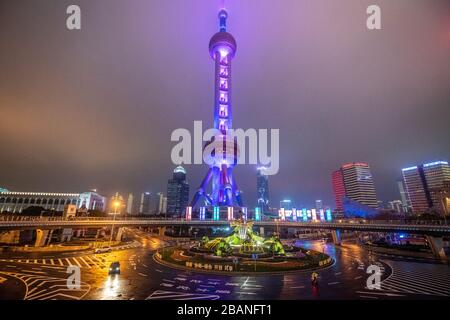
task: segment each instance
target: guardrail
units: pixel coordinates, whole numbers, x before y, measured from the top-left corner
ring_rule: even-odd
[[[84,218],[66,219],[51,217],[45,217],[41,218],[28,220],[0,220],[0,229],[39,228],[48,229],[52,228],[101,227],[113,225],[126,226],[178,226],[182,225],[197,226],[218,226],[229,225],[229,221],[223,220],[217,221],[207,220],[163,219],[153,219],[131,218],[124,219]],[[446,225],[391,223],[381,223],[373,221],[362,223],[354,223],[345,221],[329,222],[308,222],[278,221],[254,221],[254,226],[283,227],[291,227],[315,229],[332,230],[373,231],[378,232],[399,232],[423,234],[435,234],[450,235],[450,226]]]
[[[366,220],[344,219],[338,219],[331,222],[333,223],[361,225],[385,224],[392,225],[416,225],[439,226],[449,226],[448,222],[441,220]],[[49,221],[69,221],[73,222],[80,221],[113,221],[112,217],[86,217],[64,218],[60,217],[20,216],[0,215],[0,221],[38,221],[42,222]],[[202,223],[206,222],[217,223],[223,222],[224,223],[230,223],[226,220],[212,221],[214,220],[195,220],[197,219],[188,220],[181,218],[174,219],[174,218],[165,219],[161,218],[141,217],[121,217],[114,220],[117,221],[155,221],[159,222],[163,221],[178,222],[193,222],[197,221]],[[302,221],[282,220],[276,219],[256,221],[254,223],[271,223],[275,224],[279,223],[304,224],[325,224],[330,222],[315,221],[317,222],[309,221],[306,222]]]

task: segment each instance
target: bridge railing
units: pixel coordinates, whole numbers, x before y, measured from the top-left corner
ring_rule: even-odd
[[[49,222],[66,221],[78,221],[82,222],[91,221],[111,221],[115,220],[117,224],[121,221],[172,221],[176,222],[201,221],[206,224],[210,221],[212,225],[217,222],[210,220],[196,220],[197,219],[188,220],[181,218],[168,218],[166,219],[158,217],[139,217],[121,216],[114,219],[112,216],[102,217],[75,217],[65,218],[61,217],[33,216],[5,215],[0,215],[0,221],[22,222],[31,221]],[[319,225],[322,224],[327,225],[331,223],[334,224],[342,224],[349,225],[347,224],[362,225],[412,225],[445,226],[449,225],[446,221],[442,220],[366,220],[344,219],[339,219],[329,222],[315,221],[317,222],[306,221],[294,221],[274,219],[264,220],[261,223],[280,223],[287,224],[285,223],[306,224],[315,224]]]

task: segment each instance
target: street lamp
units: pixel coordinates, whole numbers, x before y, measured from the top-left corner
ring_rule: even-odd
[[[113,223],[111,229],[110,239],[109,244],[111,246],[112,239],[113,235],[115,220],[116,214],[118,213],[117,210],[120,205],[120,201],[116,200],[113,204],[114,208],[113,219]]]

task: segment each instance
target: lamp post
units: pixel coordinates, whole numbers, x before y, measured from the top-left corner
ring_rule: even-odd
[[[110,237],[109,246],[111,246],[112,239],[114,230],[115,219],[117,212],[118,206],[119,208],[120,202],[117,200],[115,200],[113,204],[114,208],[113,219],[113,224],[112,224]]]

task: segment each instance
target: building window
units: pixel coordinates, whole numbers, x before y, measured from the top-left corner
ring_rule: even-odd
[[[43,205],[46,205],[47,203],[47,199],[43,199],[42,202]]]
[[[1,197],[3,198],[0,198],[0,203],[5,203],[5,198]]]
[[[41,204],[41,199],[37,199],[36,202],[37,205]]]
[[[29,198],[25,198],[24,200],[24,204],[28,204],[30,200]]]
[[[19,198],[18,201],[19,204],[22,204],[23,202],[23,198]]]

